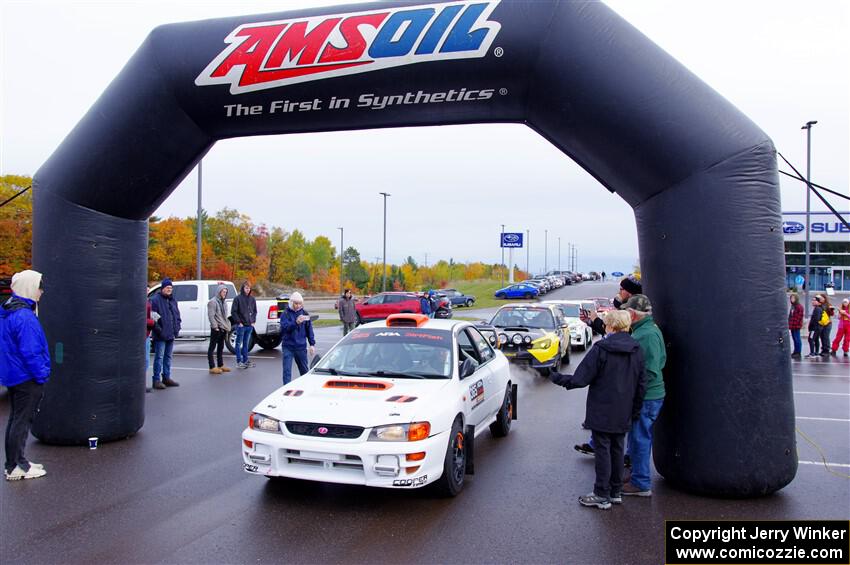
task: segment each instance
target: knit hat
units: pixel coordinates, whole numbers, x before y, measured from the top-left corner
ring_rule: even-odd
[[[303,304],[303,298],[301,294],[296,291],[291,294],[291,295],[289,299],[289,305],[290,309],[295,310],[293,306],[294,301],[295,302],[299,302],[302,306]]]
[[[651,314],[652,312],[652,306],[648,297],[642,294],[633,294],[624,304],[620,306],[621,310],[631,309],[640,312]]]
[[[173,286],[173,284],[172,279],[171,279],[167,277],[161,280],[161,288],[164,288],[168,286]]]
[[[632,276],[623,278],[620,282],[620,288],[628,292],[633,295],[642,294],[642,284],[637,279]]]
[[[42,273],[32,270],[24,270],[13,275],[11,282],[11,290],[18,296],[31,300],[38,301],[37,291],[41,285],[42,279]]]

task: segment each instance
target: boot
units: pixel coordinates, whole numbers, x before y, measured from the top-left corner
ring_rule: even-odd
[[[163,381],[158,380],[153,383],[153,389],[162,390],[166,388],[166,385],[161,382]]]
[[[222,372],[223,371],[219,368],[210,368],[209,371],[209,373],[214,374],[221,374]]]
[[[169,378],[171,377],[163,379],[163,384],[168,387],[175,387],[180,386],[178,382],[173,380],[173,379]]]
[[[225,366],[219,367],[221,373],[231,372],[231,369]]]

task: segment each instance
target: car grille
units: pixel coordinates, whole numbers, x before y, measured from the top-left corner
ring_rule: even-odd
[[[287,421],[285,424],[288,431],[293,434],[307,436],[332,438],[337,439],[354,439],[359,438],[362,434],[365,428],[356,426],[334,425],[316,423],[296,422]],[[319,428],[328,430],[326,433],[320,433]]]
[[[519,345],[515,345],[509,341],[508,343],[502,344],[500,348],[504,352],[521,352],[526,351],[530,348],[530,344],[523,343]]]

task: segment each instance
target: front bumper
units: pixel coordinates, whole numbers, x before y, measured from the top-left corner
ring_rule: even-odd
[[[536,369],[541,369],[555,366],[557,348],[554,353],[551,353],[545,356],[535,355],[528,350],[516,349],[507,349],[502,345],[502,353],[507,357],[510,362],[520,365],[524,365]]]
[[[282,434],[264,432],[247,428],[242,433],[243,468],[247,473],[275,477],[286,477],[324,482],[361,485],[386,488],[419,488],[437,480],[442,475],[444,460],[448,443],[448,432],[439,433],[421,441],[411,442],[388,442],[366,441],[368,430],[357,440],[336,440],[296,435],[286,431]],[[406,461],[406,454],[425,452],[424,459],[417,461]]]

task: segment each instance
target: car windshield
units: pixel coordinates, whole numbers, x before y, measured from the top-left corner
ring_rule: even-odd
[[[565,317],[580,318],[580,309],[579,305],[573,304],[559,304],[558,307],[561,311]]]
[[[599,298],[595,299],[595,304],[599,307],[612,307],[612,302],[610,299],[606,298]]]
[[[520,327],[553,330],[555,328],[553,315],[550,310],[542,308],[512,307],[502,307],[490,322],[490,325],[501,327]]]
[[[450,331],[415,328],[391,327],[380,328],[359,328],[353,331],[335,346],[314,368],[315,372],[337,375],[358,376],[384,376],[388,377],[440,379],[451,378],[453,366],[452,353],[452,335]]]

